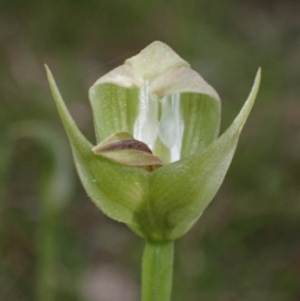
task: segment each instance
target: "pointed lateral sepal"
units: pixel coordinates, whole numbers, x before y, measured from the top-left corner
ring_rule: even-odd
[[[208,147],[204,151],[172,164],[166,165],[158,169],[151,174],[150,184],[151,186],[150,197],[140,210],[138,215],[140,226],[135,231],[149,237],[154,240],[158,240],[175,239],[186,233],[197,220],[216,194],[225,176],[233,157],[238,141],[240,134],[255,101],[258,92],[261,75],[260,69],[257,74],[253,87],[247,100],[239,114],[229,128],[217,139]]]
[[[112,161],[102,156],[96,156],[92,150],[92,146],[81,133],[77,127],[64,103],[51,72],[46,65],[47,75],[51,90],[58,110],[71,145],[74,159],[78,173],[85,188],[94,203],[106,214],[113,219],[127,224],[131,226],[137,226],[136,223],[134,213],[143,201],[148,185],[148,173],[143,169],[134,166],[122,165]]]

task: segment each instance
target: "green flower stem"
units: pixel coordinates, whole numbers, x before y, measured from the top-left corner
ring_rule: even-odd
[[[154,242],[146,241],[146,244],[143,257],[142,274],[142,301],[170,301],[172,285],[173,269],[174,247],[174,241],[158,242]]]

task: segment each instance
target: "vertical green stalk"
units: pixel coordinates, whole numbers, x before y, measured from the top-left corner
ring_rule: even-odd
[[[6,205],[4,200],[5,192],[5,185],[7,181],[9,165],[11,163],[12,147],[12,141],[6,136],[2,134],[0,144],[0,261],[4,262],[5,260],[4,242],[5,238],[5,220],[4,222],[5,207]],[[0,282],[4,282],[5,269],[3,264],[0,264]]]
[[[68,204],[72,191],[72,175],[70,156],[68,147],[58,131],[50,125],[43,122],[24,121],[18,122],[11,126],[10,135],[14,141],[21,139],[30,139],[36,142],[41,148],[47,158],[43,166],[43,171],[38,179],[38,194],[41,201],[40,206],[41,218],[37,235],[36,243],[37,253],[36,272],[35,297],[35,301],[53,301],[58,299],[58,288],[61,284],[58,279],[60,258],[62,250],[59,249],[60,233],[61,226],[60,223],[62,213]]]
[[[174,241],[156,242],[146,241],[146,244],[143,257],[142,270],[142,301],[170,301],[172,285],[173,270],[174,248]]]
[[[59,255],[60,251],[58,250],[59,236],[59,220],[61,219],[60,212],[54,211],[52,212],[43,207],[42,213],[43,215],[40,223],[39,228],[37,239],[37,253],[36,276],[36,297],[35,295],[36,301],[52,301],[56,300],[57,296],[57,290],[58,282],[57,278],[58,274]]]

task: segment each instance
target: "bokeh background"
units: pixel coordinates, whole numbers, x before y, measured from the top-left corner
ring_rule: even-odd
[[[0,0],[0,301],[138,301],[140,297],[140,264],[144,242],[124,226],[108,219],[92,203],[83,190],[74,170],[68,143],[48,88],[43,65],[47,63],[52,70],[67,104],[77,123],[90,140],[94,141],[92,121],[87,92],[95,80],[141,50],[154,40],[160,40],[168,44],[192,65],[219,93],[222,99],[222,131],[228,126],[241,107],[248,94],[258,67],[263,67],[263,80],[258,99],[244,130],[232,165],[221,189],[201,219],[189,233],[177,241],[176,248],[173,301],[191,300],[216,301],[300,301],[300,20],[300,3],[296,0],[229,0],[225,1],[191,0],[114,1],[96,0]]]

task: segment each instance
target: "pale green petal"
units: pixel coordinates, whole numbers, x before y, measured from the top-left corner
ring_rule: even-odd
[[[219,133],[221,114],[221,105],[219,96],[215,90],[196,72],[191,69],[184,67],[183,67],[169,71],[168,73],[155,79],[151,84],[150,88],[151,92],[162,96],[180,94],[180,114],[184,125],[184,129],[182,141],[181,153],[180,158],[183,159],[204,149],[216,139]]]
[[[183,67],[179,68],[175,69],[161,75],[151,82],[150,88],[150,92],[157,95],[161,96],[165,96],[178,93],[195,93],[204,94],[208,96],[216,101],[221,102],[218,94],[213,87],[208,84],[198,73],[193,70],[189,68]]]
[[[117,85],[126,88],[137,88],[143,85],[144,81],[142,77],[131,67],[126,65],[122,65],[118,67],[109,72],[100,78],[95,82],[93,86],[96,86],[100,84],[104,84],[107,83]]]
[[[92,108],[97,142],[98,143],[104,140],[104,139],[117,132],[129,132],[133,134],[134,123],[138,114],[139,102],[139,89],[128,89],[124,87],[109,83],[101,83],[101,81],[97,81],[96,84],[91,87],[89,91],[89,96]]]
[[[151,80],[155,78],[161,74],[167,72],[168,70],[177,68],[183,66],[189,67],[189,64],[184,60],[177,54],[167,45],[159,41],[155,41],[144,49],[137,55],[125,61],[125,64],[132,67],[136,72],[146,80]]]
[[[198,153],[203,150],[213,142],[218,136],[220,128],[221,112],[221,105],[219,99],[214,99],[204,94],[185,93],[181,95],[181,112],[184,124],[184,130],[180,158],[183,159],[191,155]]]
[[[101,156],[96,156],[92,151],[92,146],[81,133],[74,122],[67,109],[60,94],[55,82],[49,69],[46,67],[48,78],[54,99],[72,147],[74,159],[78,173],[87,192],[96,205],[106,214],[113,219],[132,225],[136,225],[135,220],[134,213],[143,201],[148,185],[148,173],[144,170],[138,167],[123,165],[116,163]]]
[[[245,104],[237,117],[227,131],[202,152],[175,163],[163,166],[152,173],[150,182],[151,188],[150,193],[150,197],[139,213],[140,219],[140,227],[135,231],[138,233],[145,233],[154,239],[176,238],[184,234],[196,221],[210,202],[218,190],[225,176],[234,154],[240,134],[254,103],[259,88],[260,80],[260,69],[256,77],[252,90]]]
[[[143,85],[143,80],[139,74],[132,68],[129,66],[123,65],[116,68],[97,80],[93,86],[89,89],[89,96],[93,112],[93,116],[97,142],[98,143],[114,133],[123,131],[133,133],[134,124],[138,113],[139,99],[139,92],[138,88]]]

